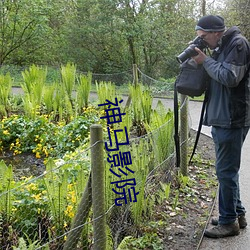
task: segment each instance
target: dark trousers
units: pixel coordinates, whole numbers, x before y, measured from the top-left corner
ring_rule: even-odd
[[[212,127],[212,134],[215,145],[216,161],[216,172],[219,183],[219,224],[229,224],[234,222],[238,216],[245,213],[245,209],[242,204],[240,199],[239,178],[239,173],[241,158],[241,154],[242,146],[248,132],[249,127],[231,129],[227,129],[219,127]]]

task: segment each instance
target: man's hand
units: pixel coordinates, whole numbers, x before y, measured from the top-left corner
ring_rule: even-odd
[[[196,62],[198,64],[203,64],[203,63],[207,56],[198,48],[196,46],[195,49],[198,54],[197,56],[192,57]]]

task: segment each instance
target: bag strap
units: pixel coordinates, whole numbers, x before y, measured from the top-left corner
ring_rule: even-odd
[[[176,85],[177,79],[174,84],[174,122],[175,132],[174,137],[176,153],[176,167],[180,168],[180,148],[179,131],[179,121],[178,104],[178,95]]]
[[[192,162],[192,159],[195,153],[198,143],[202,127],[203,119],[204,115],[207,102],[207,91],[206,89],[205,94],[204,101],[203,101],[200,117],[198,129],[196,135],[196,137],[192,153],[190,157],[189,164]]]

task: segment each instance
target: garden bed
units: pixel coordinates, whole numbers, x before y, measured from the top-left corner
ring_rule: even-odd
[[[172,250],[187,249],[189,250],[198,249],[211,209],[212,209],[217,188],[217,183],[213,164],[214,158],[214,151],[212,139],[204,135],[201,135],[197,150],[197,154],[194,158],[194,163],[189,166],[188,179],[182,177],[178,179],[175,169],[172,175],[171,186],[171,191],[167,199],[163,198],[161,202],[155,202],[153,209],[153,214],[149,215],[150,219],[142,223],[140,227],[134,228],[132,220],[127,221],[127,231],[123,236],[125,242],[128,238],[130,242],[125,244],[127,248],[123,248],[121,243],[119,249],[142,249],[147,250],[167,249]],[[31,174],[35,176],[43,173],[45,168],[42,159],[37,159],[34,154],[29,154],[25,153],[20,155],[5,157],[6,164],[12,163],[16,177],[27,176]],[[191,130],[191,137],[194,138],[194,132]]]
[[[33,153],[23,153],[18,155],[14,155],[12,154],[14,153],[10,152],[9,153],[5,153],[5,156],[0,156],[0,160],[4,160],[5,164],[7,165],[11,164],[13,168],[14,175],[16,180],[20,179],[21,177],[38,176],[44,173],[45,170],[44,159],[37,159]]]

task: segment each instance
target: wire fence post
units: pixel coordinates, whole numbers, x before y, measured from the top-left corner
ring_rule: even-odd
[[[180,164],[181,174],[185,176],[187,176],[188,172],[188,97],[185,95],[180,94],[181,101],[180,118],[180,146],[181,144],[180,151],[181,158],[180,160]]]
[[[91,172],[92,180],[92,194],[93,216],[93,221],[94,241],[93,250],[106,250],[106,227],[105,204],[105,192],[104,173],[105,175],[104,168],[104,158],[103,137],[103,133],[102,126],[98,124],[95,124],[90,127],[91,145],[91,166],[92,174]]]
[[[138,84],[138,72],[137,65],[135,64],[133,64],[133,82],[135,86]]]

